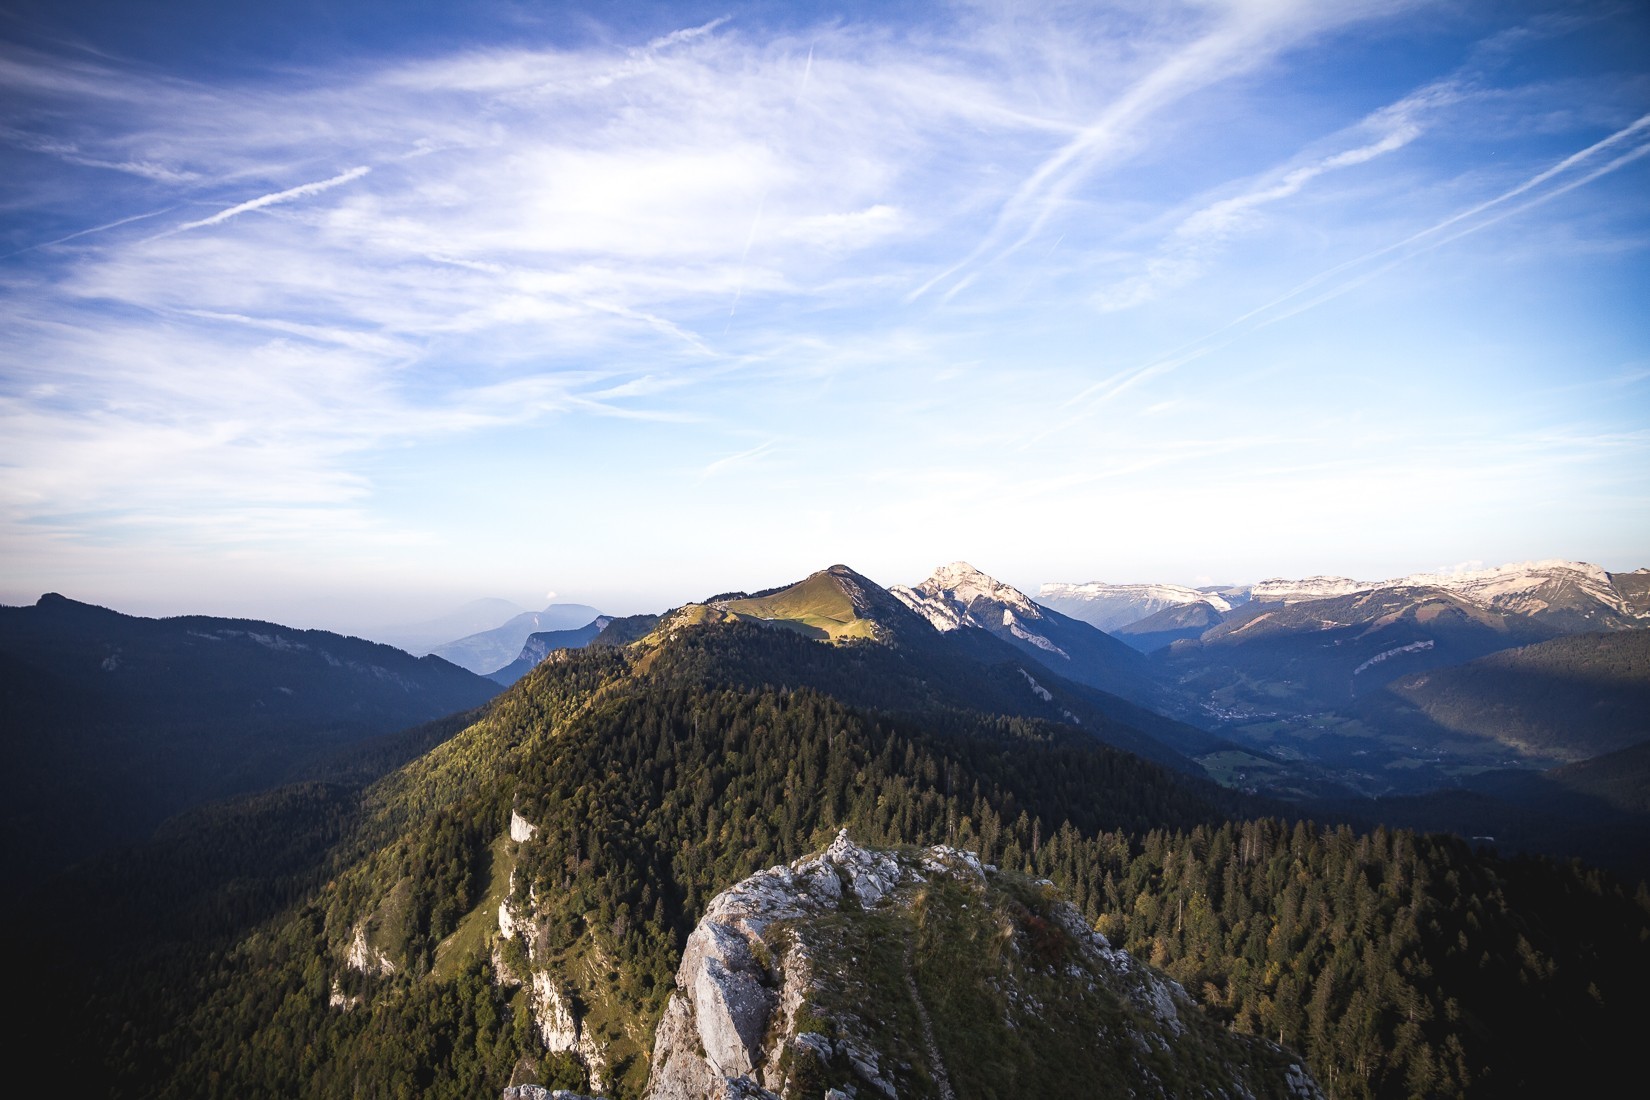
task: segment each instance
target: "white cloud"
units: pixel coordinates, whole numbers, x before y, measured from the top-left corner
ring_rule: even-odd
[[[891,205],[879,203],[858,211],[810,215],[801,218],[779,229],[777,235],[822,248],[834,250],[844,250],[874,243],[898,231],[901,221],[900,212]]]

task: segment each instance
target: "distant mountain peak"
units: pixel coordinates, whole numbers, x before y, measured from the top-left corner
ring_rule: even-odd
[[[1005,628],[1014,629],[1018,622],[1016,616],[1034,621],[1044,618],[1043,610],[1022,592],[985,574],[965,561],[956,561],[936,568],[928,578],[915,587],[897,585],[890,588],[890,593],[942,632],[970,626],[997,632]],[[1036,634],[1025,639],[1058,653],[1058,647]]]
[[[943,634],[966,628],[978,629],[1020,649],[1059,674],[1107,691],[1138,699],[1155,697],[1156,688],[1146,684],[1138,653],[1094,626],[1038,603],[1019,590],[984,573],[962,560],[938,567],[927,579],[914,587],[895,585],[888,592]]]
[[[525,612],[511,618],[500,626],[451,641],[433,648],[431,652],[481,675],[488,675],[516,659],[531,633],[580,629],[601,613],[595,607],[579,604],[552,603],[541,611]]]
[[[1269,578],[1254,585],[1250,597],[1256,603],[1289,603],[1338,597],[1372,590],[1380,586],[1380,582],[1362,581],[1340,576],[1319,575],[1300,579]]]
[[[958,561],[938,568],[920,587],[927,591],[946,590],[967,602],[982,598],[1006,604],[1026,614],[1041,617],[1041,612],[1037,605],[1021,591],[980,571],[964,561]]]
[[[1180,585],[1162,583],[1132,584],[1047,582],[1040,587],[1039,598],[1044,605],[1084,621],[1102,630],[1113,631],[1168,609],[1204,603],[1220,614],[1232,610],[1233,602],[1220,592],[1204,591]]]

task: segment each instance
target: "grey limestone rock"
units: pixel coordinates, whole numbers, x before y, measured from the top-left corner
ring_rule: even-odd
[[[760,872],[717,896],[688,940],[672,994],[655,1038],[654,1067],[647,1093],[650,1100],[699,1100],[702,1096],[765,1097],[774,1095],[760,1084],[779,1085],[770,1070],[780,1044],[764,1049],[777,1010],[789,1026],[804,997],[809,967],[805,948],[793,947],[778,966],[770,970],[762,934],[773,923],[836,910],[846,896],[864,907],[881,902],[905,874],[891,856],[854,846],[844,829],[824,853]]]
[[[1186,1079],[1226,1077],[1221,1087],[1198,1086],[1190,1095],[1228,1099],[1323,1100],[1317,1084],[1278,1047],[1230,1035],[1206,1018],[1181,986],[1114,947],[1046,884],[1002,875],[969,852],[943,847],[899,853],[869,850],[854,844],[843,830],[824,852],[757,873],[716,896],[690,936],[654,1044],[646,1100],[786,1100],[824,1073],[832,1100],[894,1100],[913,1093],[953,1097],[946,1052],[969,1040],[936,1028],[916,978],[917,929],[937,904],[937,928],[949,920],[989,934],[980,942],[1014,963],[982,965],[977,972],[1006,1014],[999,1026],[1041,1030],[1070,998],[1113,1006],[1093,1018],[1115,1022],[1070,1036],[1078,1054],[1121,1044],[1139,1074],[1101,1091],[1167,1100],[1180,1086],[1161,1079],[1142,1055],[1198,1058],[1198,1069]],[[1056,927],[1062,954],[1052,959],[1032,955],[1027,922]],[[865,934],[882,936],[878,970],[865,971],[861,962]],[[870,989],[900,1002],[898,1006],[862,1000]],[[890,1009],[904,1021],[890,1041]]]
[[[535,1084],[523,1084],[506,1088],[502,1093],[501,1100],[601,1100],[564,1090],[551,1089]]]

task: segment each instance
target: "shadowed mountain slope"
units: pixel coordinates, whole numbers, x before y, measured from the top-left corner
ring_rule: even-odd
[[[1496,651],[1549,638],[1555,632],[1524,617],[1486,610],[1452,593],[1432,588],[1383,588],[1354,594],[1282,604],[1254,602],[1235,610],[1197,640],[1175,643],[1162,655],[1168,666],[1194,678],[1194,686],[1241,682],[1288,685],[1281,697],[1298,708],[1340,705],[1403,674],[1467,661]],[[1281,696],[1268,689],[1247,689],[1256,700],[1269,701]]]
[[[583,648],[603,633],[614,620],[609,617],[602,616],[577,629],[539,632],[528,636],[518,657],[509,664],[488,674],[488,678],[506,687],[512,685],[554,650]]]
[[[436,657],[417,658],[387,646],[322,631],[297,630],[265,622],[196,616],[146,620],[48,594],[32,607],[0,607],[0,725],[10,763],[3,775],[5,850],[11,873],[33,876],[110,843],[137,839],[164,818],[203,801],[290,781],[307,767],[353,743],[477,706],[495,695],[499,686]]]
[[[1650,738],[1650,629],[1567,636],[1486,656],[1460,665],[1408,675],[1389,684],[1389,690],[1420,709],[1430,720],[1451,731],[1491,739],[1528,754],[1575,762],[1628,747]]]
[[[1641,568],[1631,572],[1611,574],[1610,578],[1612,586],[1620,596],[1627,607],[1634,615],[1641,618],[1650,619],[1650,568]]]
[[[1115,629],[1113,635],[1126,644],[1144,653],[1150,653],[1183,639],[1197,639],[1223,622],[1223,614],[1209,603],[1199,602],[1168,607],[1141,620]]]

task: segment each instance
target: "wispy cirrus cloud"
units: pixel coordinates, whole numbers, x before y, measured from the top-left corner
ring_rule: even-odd
[[[1158,358],[1089,385],[1060,405],[1068,414],[1033,437],[1035,441],[1076,426],[1137,385],[1218,352],[1254,329],[1280,323],[1332,300],[1418,256],[1598,180],[1650,154],[1650,114],[1569,155],[1510,188],[1395,241],[1321,271],[1284,293]],[[1139,274],[1101,291],[1095,300],[1103,312],[1136,307],[1195,279],[1207,269],[1209,251],[1251,224],[1257,207],[1294,196],[1316,178],[1337,169],[1361,165],[1410,143],[1422,133],[1417,114],[1459,101],[1459,89],[1451,82],[1426,87],[1370,117],[1364,126],[1385,131],[1376,140],[1284,170],[1279,178],[1200,208],[1177,225],[1170,238]],[[1615,152],[1614,156],[1599,163],[1600,153]]]
[[[988,232],[966,256],[913,290],[909,296],[912,301],[978,264],[994,262],[1032,240],[1051,220],[1088,175],[1104,167],[1116,167],[1132,149],[1149,143],[1147,128],[1152,118],[1196,92],[1260,68],[1312,36],[1369,18],[1391,15],[1411,4],[1374,2],[1327,6],[1283,0],[1240,0],[1211,6],[1206,20],[1172,24],[1171,34],[1192,31],[1184,40],[1171,40],[1158,60],[1107,102],[1103,109],[1014,188],[1000,207]]]
[[[778,440],[769,440],[742,451],[727,455],[713,461],[702,468],[697,479],[701,482],[727,472],[732,469],[755,461],[773,450],[777,444]]]
[[[196,173],[148,160],[134,159],[119,160],[88,154],[73,142],[61,140],[0,126],[0,141],[33,152],[44,154],[76,165],[122,172],[164,184],[189,184],[199,179]]]
[[[1650,152],[1650,115],[1641,116],[1626,126],[1573,153],[1501,193],[1453,213],[1401,239],[1345,261],[1315,275],[1285,293],[1236,319],[1234,325],[1260,318],[1262,323],[1274,323],[1319,305],[1411,257],[1494,225],[1499,221],[1584,186],[1634,162]],[[1626,148],[1601,164],[1596,163],[1597,155],[1625,144]],[[1297,300],[1304,294],[1328,283],[1330,288],[1303,302]],[[1372,271],[1370,264],[1385,260],[1382,267]],[[1516,199],[1524,199],[1510,208],[1506,205]]]
[[[1461,92],[1454,80],[1427,86],[1363,119],[1352,136],[1358,143],[1273,171],[1233,195],[1224,196],[1197,209],[1179,222],[1162,246],[1145,264],[1145,270],[1099,292],[1096,301],[1102,311],[1132,308],[1197,278],[1210,265],[1210,254],[1234,236],[1256,225],[1265,206],[1292,198],[1321,177],[1342,170],[1356,168],[1408,146],[1423,134],[1426,115],[1446,108],[1459,100]]]

